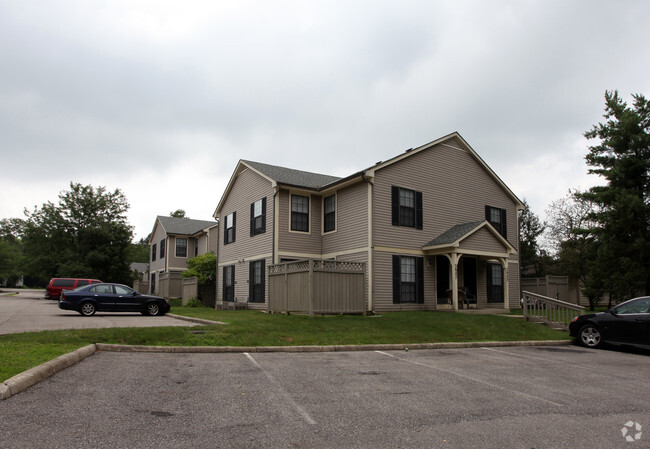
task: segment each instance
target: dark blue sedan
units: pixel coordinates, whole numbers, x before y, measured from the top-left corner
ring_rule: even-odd
[[[73,310],[78,312],[83,316],[92,316],[97,311],[120,312],[139,312],[145,315],[154,316],[163,315],[170,310],[170,305],[167,299],[160,297],[142,294],[125,285],[109,283],[101,283],[84,286],[76,289],[62,292],[59,302],[59,308],[66,310]]]
[[[645,348],[650,348],[650,297],[641,297],[627,301],[604,312],[593,314],[587,314],[576,317],[570,324],[569,329],[571,336],[576,338],[582,345],[595,348],[600,346],[604,343],[608,343],[620,345],[627,345]]]

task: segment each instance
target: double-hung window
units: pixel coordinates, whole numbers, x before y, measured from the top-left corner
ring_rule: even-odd
[[[328,196],[324,200],[324,232],[330,232],[336,230],[336,194]]]
[[[251,210],[250,233],[250,237],[260,234],[265,233],[266,217],[266,198],[263,198],[251,204]]]
[[[265,260],[251,261],[249,267],[249,302],[264,302],[265,290]]]
[[[423,201],[422,192],[395,186],[392,186],[391,194],[392,212],[392,225],[397,226],[409,227],[419,229],[423,229]]]
[[[178,238],[177,236],[176,241],[176,249],[175,253],[176,257],[187,257],[187,238]]]
[[[291,195],[291,231],[309,232],[309,197],[300,195]]]
[[[235,268],[234,264],[229,266],[223,266],[223,301],[234,301],[235,297],[234,295],[235,277]]]
[[[424,301],[424,276],[423,257],[417,257],[393,255],[393,302],[397,304],[408,303],[418,303],[422,304]]]
[[[235,236],[236,216],[236,212],[233,212],[225,217],[224,236],[224,245],[235,242]]]
[[[506,213],[506,209],[503,209],[490,206],[485,206],[485,218],[503,237],[507,239]]]

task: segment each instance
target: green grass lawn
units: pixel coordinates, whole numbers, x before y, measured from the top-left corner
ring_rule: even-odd
[[[529,323],[514,317],[490,315],[474,315],[444,312],[401,312],[370,316],[319,316],[312,318],[301,315],[266,314],[255,311],[219,311],[207,308],[173,307],[172,312],[176,314],[224,322],[229,324],[204,326],[191,328],[180,327],[92,329],[36,332],[0,336],[0,382],[27,369],[88,344],[97,343],[168,346],[257,346],[304,345],[340,345],[400,343],[541,340],[568,339],[568,333],[554,330],[542,325]]]

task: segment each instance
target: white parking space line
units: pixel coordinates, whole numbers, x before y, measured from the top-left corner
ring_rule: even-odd
[[[292,399],[286,391],[275,379],[270,373],[266,370],[248,353],[243,353],[256,367],[262,371],[269,380],[276,388],[279,393],[294,407],[305,421],[309,424],[313,425],[317,423],[303,408]]]
[[[493,348],[481,347],[481,349],[515,357],[547,362],[547,363],[565,365],[568,363],[563,360],[552,360],[545,358],[532,356]],[[571,361],[571,368],[583,368],[589,370],[593,370],[597,369],[599,373],[606,374],[623,378],[629,381],[630,377],[630,372],[618,372],[605,369],[601,366],[596,367],[577,363]],[[580,349],[575,349],[575,352],[584,352]]]
[[[385,356],[391,357],[404,362],[421,366],[436,370],[442,372],[490,387],[501,390],[531,399],[550,404],[555,406],[562,407],[563,404],[525,393],[520,391],[514,390],[512,386],[505,387],[495,384],[460,373],[417,361],[408,359],[381,351],[375,351],[375,352]]]

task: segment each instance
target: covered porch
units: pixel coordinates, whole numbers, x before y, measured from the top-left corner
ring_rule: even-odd
[[[511,255],[516,254],[516,249],[491,225],[486,220],[456,225],[424,245],[422,249],[428,260],[430,269],[435,270],[436,288],[436,310],[460,310],[468,308],[510,309],[509,290],[509,263]]]

